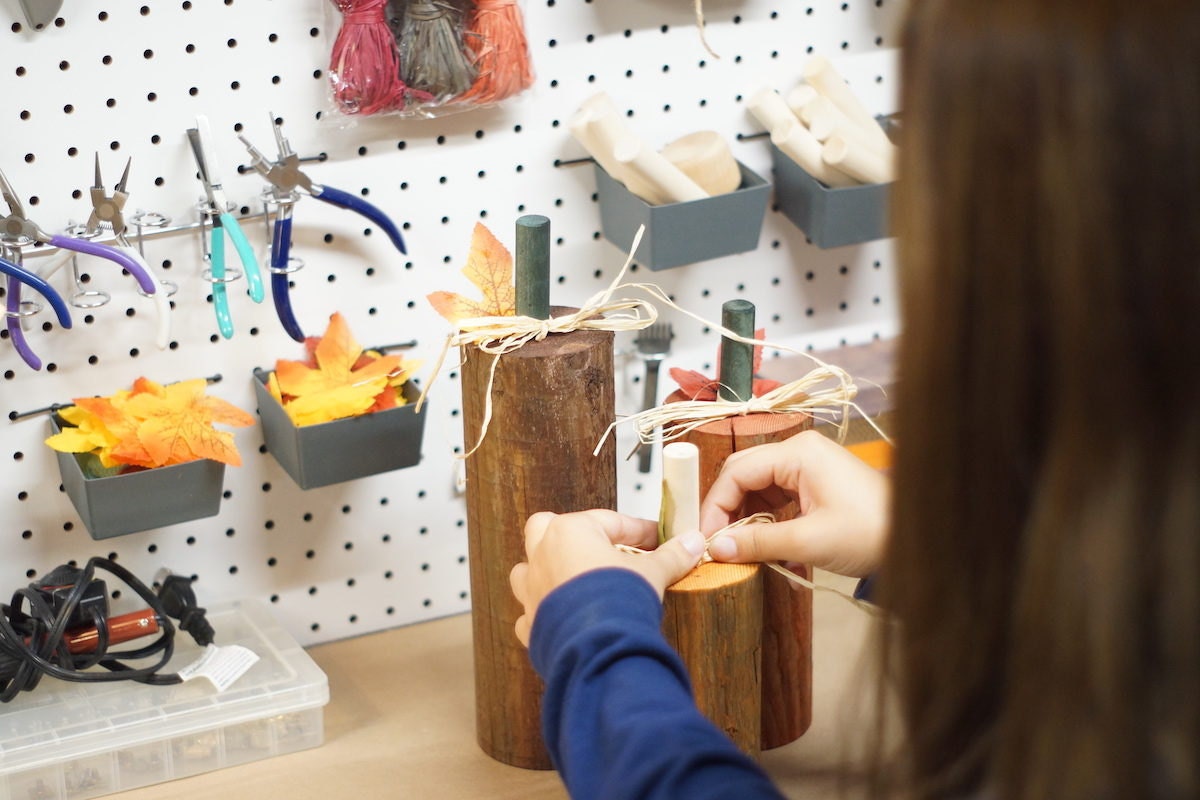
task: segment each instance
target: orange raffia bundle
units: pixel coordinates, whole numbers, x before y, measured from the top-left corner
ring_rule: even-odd
[[[332,0],[343,15],[343,22],[333,45],[329,73],[334,99],[339,110],[349,115],[368,115],[403,109],[406,103],[407,87],[400,77],[399,51],[385,15],[386,0]]]
[[[522,16],[517,0],[475,0],[466,28],[465,42],[474,54],[477,77],[470,89],[457,99],[462,102],[484,105],[497,102],[517,94],[531,86],[534,78]]]

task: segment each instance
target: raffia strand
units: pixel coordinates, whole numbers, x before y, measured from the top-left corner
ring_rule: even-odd
[[[793,572],[778,562],[761,562],[767,567],[782,575],[793,583],[811,590],[828,592],[838,596],[855,606],[872,614],[878,614],[879,610],[877,606],[859,599],[834,587],[815,583]],[[706,539],[706,546],[700,560],[700,564],[715,562],[708,549],[711,544],[717,537],[737,529],[757,524],[775,523],[776,519],[773,514],[766,512],[759,512],[733,522],[717,531]],[[620,551],[632,554],[645,554],[653,551],[617,543],[613,546]]]

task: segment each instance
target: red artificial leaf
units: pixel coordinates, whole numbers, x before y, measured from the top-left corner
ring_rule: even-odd
[[[719,384],[719,379],[707,377],[697,371],[671,367],[669,371],[670,377],[676,381],[684,395],[690,400],[707,401],[717,400]],[[782,385],[780,382],[768,379],[754,378],[752,384],[752,393],[756,398]],[[763,349],[761,345],[753,348],[752,372],[756,374],[760,369],[763,356]],[[755,331],[754,339],[761,340],[765,339],[765,327]],[[717,374],[720,375],[720,350],[717,352]]]

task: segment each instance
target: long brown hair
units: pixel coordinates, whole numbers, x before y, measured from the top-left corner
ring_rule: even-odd
[[[900,177],[893,200],[903,289],[893,533],[882,571],[880,598],[899,622],[885,649],[898,667],[900,703],[906,726],[907,786],[917,797],[951,797],[982,790],[996,798],[1200,797],[1200,4],[1193,0],[913,0],[904,38]]]

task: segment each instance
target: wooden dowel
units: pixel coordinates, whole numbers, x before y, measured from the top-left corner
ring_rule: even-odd
[[[549,293],[550,281],[550,219],[541,215],[523,215],[516,222],[514,270],[517,315],[547,320],[550,313]]]
[[[803,78],[819,92],[833,102],[844,114],[861,127],[871,140],[877,143],[878,149],[883,150],[890,142],[880,126],[853,92],[828,59],[822,56],[813,56],[806,64],[803,70]]]
[[[804,110],[813,99],[820,96],[818,92],[811,86],[802,83],[795,86],[785,97],[785,101],[792,112],[807,124],[807,120],[804,116]]]
[[[604,102],[598,101],[584,107],[589,115],[587,129],[589,138],[595,150],[592,154],[611,176],[625,185],[628,190],[652,205],[669,202],[669,197],[637,171],[616,159],[615,150],[618,142],[635,137],[622,122],[617,111],[610,101]]]
[[[620,167],[612,157],[611,147],[602,142],[598,131],[594,126],[595,112],[586,108],[581,108],[574,113],[568,123],[568,128],[572,135],[585,149],[594,160],[612,177],[621,182]]]
[[[812,177],[831,188],[841,188],[856,185],[858,181],[828,164],[821,158],[822,144],[796,119],[785,123],[771,133],[771,142],[782,152],[793,160]]]
[[[686,202],[707,198],[708,193],[658,152],[649,147],[635,136],[629,135],[617,141],[614,146],[613,153],[615,160],[629,170],[636,172],[642,180],[654,188],[656,194],[667,198],[667,202]]]
[[[864,148],[882,156],[886,153],[879,148],[879,143],[875,141],[830,101],[826,97],[819,95],[803,107],[801,116],[802,120],[817,139],[823,143],[834,136],[853,140]],[[888,151],[894,147],[889,144]]]
[[[822,147],[822,158],[829,165],[867,184],[887,183],[893,179],[892,171],[881,157],[858,142],[833,136]]]
[[[747,101],[747,108],[750,112],[763,126],[771,134],[784,127],[789,123],[798,121],[798,119],[781,96],[774,90],[768,87],[763,87],[752,93]]]
[[[662,491],[659,521],[659,543],[699,529],[699,510],[701,498],[699,483],[699,451],[695,445],[685,442],[671,442],[662,448]]]
[[[753,346],[722,336],[720,348],[720,367],[718,397],[722,400],[733,402],[747,402],[752,396],[753,374]],[[734,299],[725,302],[722,307],[722,326],[740,336],[750,339],[754,339],[755,305],[744,299]]]
[[[661,154],[711,196],[728,193],[737,189],[741,183],[741,171],[725,139],[715,131],[697,131],[674,140],[662,148]]]

